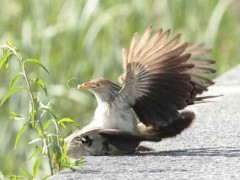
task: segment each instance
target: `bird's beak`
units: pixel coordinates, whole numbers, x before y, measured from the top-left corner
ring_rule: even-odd
[[[77,89],[79,90],[83,89],[87,89],[91,88],[91,83],[90,82],[86,82],[80,85],[78,85]]]

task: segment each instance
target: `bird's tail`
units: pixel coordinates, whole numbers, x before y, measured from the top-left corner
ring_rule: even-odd
[[[195,117],[195,115],[194,113],[189,111],[184,111],[186,112],[181,112],[179,118],[173,121],[173,123],[167,126],[161,127],[157,130],[152,127],[146,127],[145,129],[142,127],[139,128],[141,133],[146,135],[148,136],[152,136],[159,139],[166,138],[174,137],[181,133],[184,130],[190,126],[193,121]]]

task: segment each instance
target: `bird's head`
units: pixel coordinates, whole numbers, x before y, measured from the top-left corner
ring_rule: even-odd
[[[117,85],[108,80],[107,80],[103,78],[98,78],[84,83],[80,85],[78,85],[78,90],[89,90],[94,93],[96,97],[102,101],[107,101],[111,100],[116,93],[118,93],[121,88]]]
[[[109,143],[104,137],[99,134],[100,129],[91,129],[87,130],[82,130],[72,134],[66,138],[65,137],[65,141],[67,146],[67,151],[68,155],[72,158],[77,159],[81,158],[82,156],[95,155],[111,155],[121,153],[122,151],[118,149],[114,146],[110,144]]]
[[[81,90],[87,89],[88,90],[96,92],[99,91],[103,90],[103,91],[107,89],[107,80],[106,80],[103,78],[98,78],[87,82],[85,82],[80,85],[78,85],[78,89]]]
[[[72,158],[77,159],[81,158],[82,156],[93,155],[105,155],[103,154],[107,153],[107,149],[103,147],[104,143],[104,138],[97,134],[98,130],[92,130],[82,133],[81,131],[76,133],[74,133],[67,137],[65,140],[67,147],[67,151],[68,155]]]

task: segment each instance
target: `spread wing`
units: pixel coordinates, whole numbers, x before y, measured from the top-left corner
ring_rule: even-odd
[[[196,96],[192,93],[198,94],[205,90],[209,86],[211,81],[198,75],[199,72],[206,74],[209,70],[197,65],[197,60],[193,58],[191,60],[191,54],[195,55],[195,57],[199,57],[201,52],[197,51],[195,46],[189,46],[187,42],[180,43],[181,34],[177,35],[169,41],[170,30],[163,32],[162,29],[158,30],[153,36],[150,36],[152,27],[150,26],[145,31],[142,37],[138,41],[137,34],[135,34],[131,42],[128,55],[123,48],[122,54],[124,73],[119,77],[119,81],[124,85],[120,92],[118,98],[123,99],[129,103],[139,118],[139,120],[147,126],[152,125],[157,129],[161,126],[165,126],[173,122],[179,115],[178,111],[184,108],[189,104],[193,102]],[[211,63],[207,61],[201,61],[200,65]]]
[[[188,101],[188,104],[192,104],[196,101],[200,101],[205,99],[207,98],[216,97],[218,96],[195,97],[198,95],[203,93],[203,92],[208,90],[208,87],[214,84],[214,82],[204,77],[207,74],[211,74],[216,72],[216,70],[211,67],[215,62],[214,60],[206,59],[205,60],[202,56],[206,55],[211,50],[204,47],[204,44],[201,44],[197,45],[193,45],[188,47],[186,51],[187,53],[191,53],[191,57],[190,62],[194,64],[194,68],[191,69],[187,72],[190,74],[191,78],[190,84],[191,83],[193,87],[193,89],[191,92],[191,97]]]

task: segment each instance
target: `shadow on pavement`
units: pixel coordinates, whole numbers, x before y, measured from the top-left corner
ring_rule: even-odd
[[[214,156],[233,157],[240,157],[240,149],[237,149],[237,147],[223,147],[225,148],[219,147],[215,147],[217,148],[207,148],[189,149],[177,150],[169,151],[151,152],[145,152],[143,153],[137,152],[134,154],[131,155],[133,156]]]

